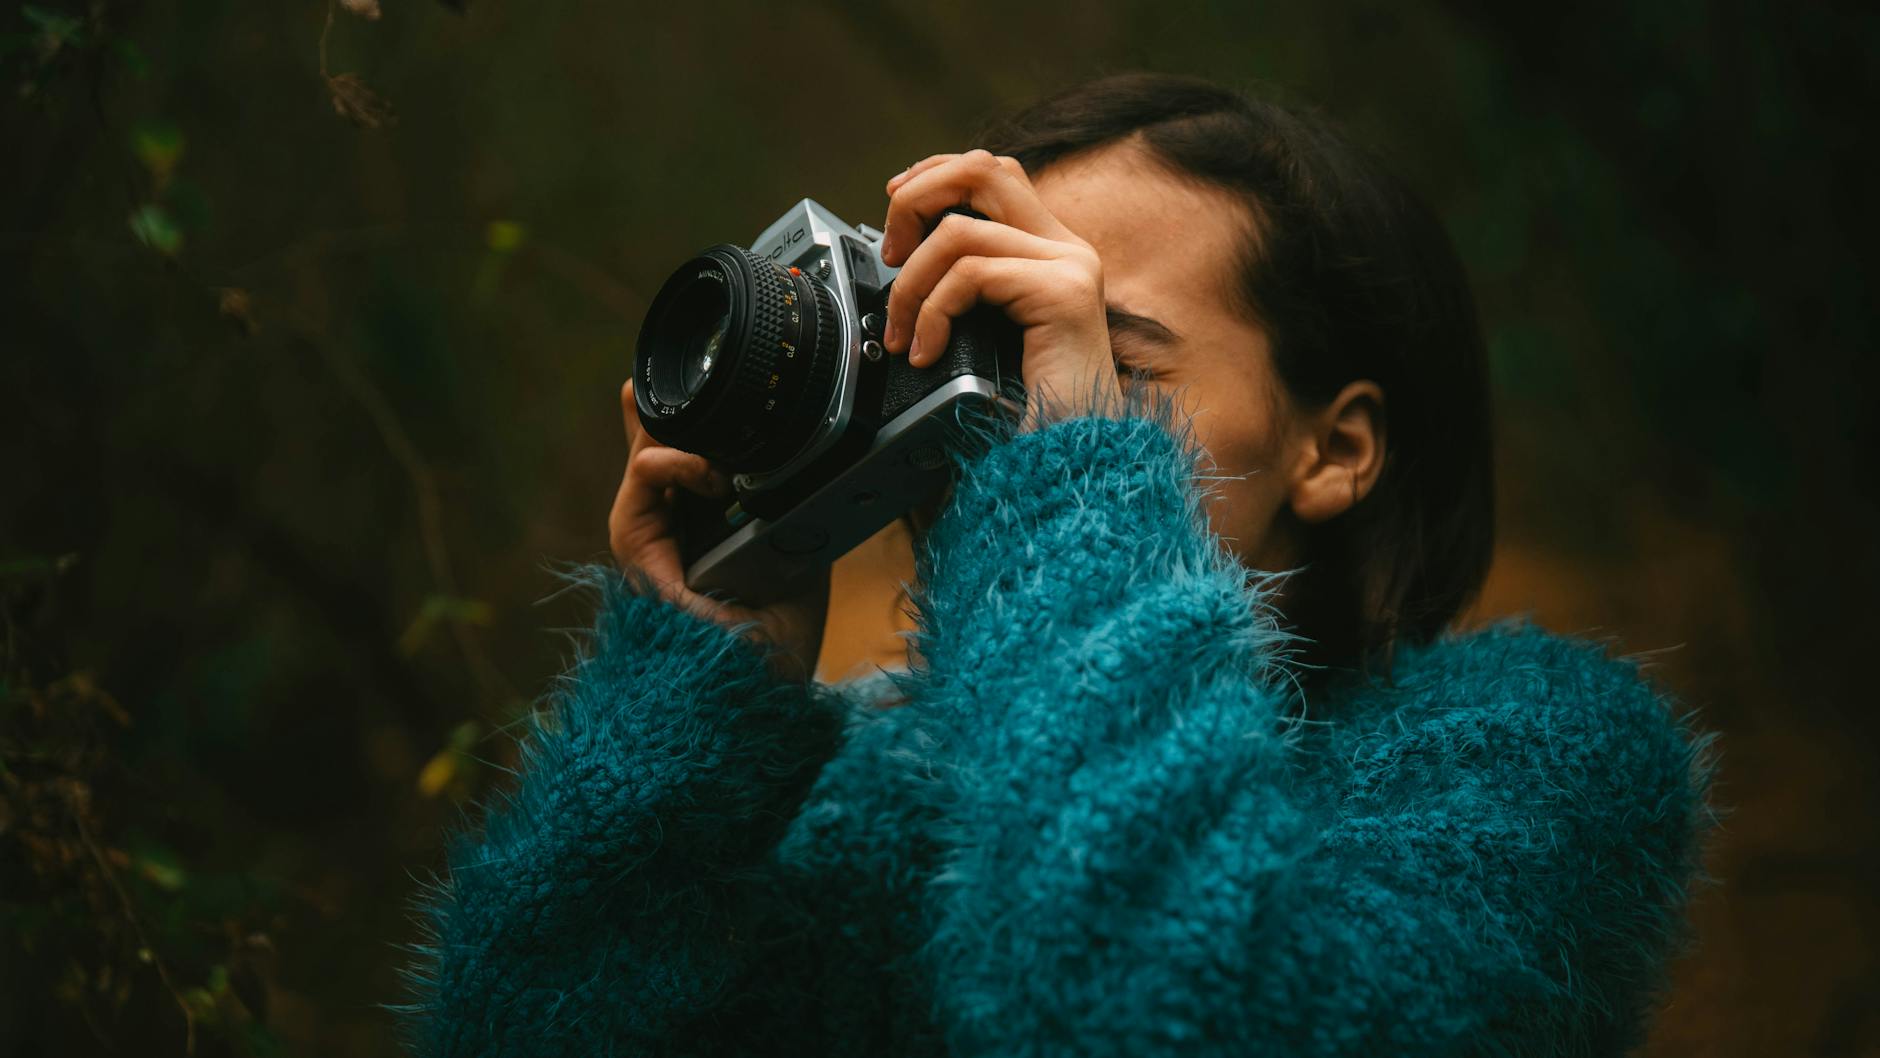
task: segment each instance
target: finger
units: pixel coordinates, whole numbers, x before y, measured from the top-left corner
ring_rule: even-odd
[[[1011,156],[997,155],[997,159],[1013,176],[1029,186],[1031,185],[1031,178],[1021,162],[1016,158]]]
[[[649,488],[631,463],[624,475],[609,521],[610,548],[621,569],[639,568],[660,584],[684,577],[677,542],[673,537],[669,505],[663,503],[662,488]]]
[[[952,320],[981,303],[1001,306],[1008,317],[1021,328],[1093,314],[1100,322],[1102,298],[1100,283],[1085,265],[1069,258],[1042,260],[1020,258],[967,256],[958,259],[921,305],[913,325],[913,339],[908,353],[910,365],[924,367],[934,363],[947,346]]]
[[[952,320],[972,308],[979,300],[979,286],[992,259],[983,257],[960,257],[921,303],[913,323],[909,351],[909,364],[916,367],[924,367],[935,360],[948,344]]]
[[[889,180],[886,190],[890,198],[911,178],[960,157],[959,153],[945,153],[930,156],[914,164]],[[892,218],[885,219],[882,229],[883,235],[882,245],[884,249],[889,245],[892,226]],[[915,238],[920,237],[917,231]]]
[[[673,505],[679,488],[706,495],[727,495],[730,481],[702,456],[663,446],[647,446],[630,457],[609,521],[610,544],[619,564],[639,566],[659,578],[682,577],[677,542],[673,535]]]
[[[942,217],[936,228],[910,256],[890,287],[883,344],[891,352],[902,352],[912,336],[912,321],[926,298],[958,259],[968,256],[1052,259],[1074,251],[1068,244],[1057,243],[1004,224],[955,214]]]
[[[926,170],[903,183],[891,197],[881,253],[882,261],[894,267],[905,260],[946,209],[963,206],[994,220],[1048,239],[1074,242],[1077,238],[1046,208],[1031,184],[986,150],[974,150]]]
[[[691,592],[685,587],[684,568],[677,542],[668,535],[648,542],[632,551],[629,558],[621,563],[623,567],[630,566],[643,572],[653,582],[661,597],[689,608]]]
[[[649,489],[682,488],[701,495],[722,495],[729,483],[724,475],[713,467],[706,457],[661,445],[653,445],[644,448],[629,459],[629,473],[638,475],[640,482]]]
[[[703,457],[664,446],[651,446],[642,449],[629,458],[625,477],[611,519],[617,544],[624,534],[630,543],[643,544],[653,538],[669,535],[672,502],[667,490],[680,487],[707,495],[722,494],[719,476]]]
[[[886,191],[890,196],[909,179],[938,165],[961,157],[957,152],[930,156],[898,173],[887,182]],[[1030,185],[1031,180],[1030,176],[1018,159],[1010,156],[994,156],[1015,176]]]
[[[894,176],[887,182],[886,191],[890,196],[910,178],[935,166],[959,157],[958,153],[944,153],[930,156],[915,163]]]
[[[628,562],[628,557],[623,548],[630,520],[629,515],[632,502],[630,491],[635,485],[630,466],[625,469],[609,514],[608,527],[610,547],[618,564],[624,567]]]
[[[646,433],[639,417],[632,380],[629,380],[623,384],[621,391],[621,402],[624,428],[629,445],[629,456],[638,451],[650,438]]]

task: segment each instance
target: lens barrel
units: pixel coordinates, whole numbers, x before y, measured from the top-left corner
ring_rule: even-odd
[[[646,430],[665,445],[704,455],[732,472],[762,472],[783,465],[811,439],[830,400],[842,349],[834,297],[818,280],[728,242],[706,249],[675,271],[654,297],[639,335],[634,373],[636,402]]]

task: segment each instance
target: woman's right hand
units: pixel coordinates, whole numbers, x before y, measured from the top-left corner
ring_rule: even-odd
[[[609,518],[610,545],[616,561],[622,568],[642,571],[667,600],[695,614],[731,628],[749,624],[744,634],[772,649],[771,668],[781,678],[805,681],[813,676],[822,641],[829,597],[830,575],[826,569],[814,576],[800,594],[758,608],[720,600],[694,592],[685,585],[675,499],[678,488],[709,496],[729,496],[730,480],[703,456],[665,446],[646,433],[639,419],[631,381],[621,389],[621,405],[630,450],[626,469]]]

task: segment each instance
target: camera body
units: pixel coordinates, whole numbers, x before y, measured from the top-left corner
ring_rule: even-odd
[[[705,455],[733,477],[734,497],[714,499],[679,490],[675,499],[687,583],[693,590],[760,605],[798,590],[803,582],[914,506],[937,496],[950,481],[949,449],[958,442],[960,416],[977,409],[1013,413],[1022,405],[1021,332],[998,307],[983,305],[954,320],[947,350],[934,364],[918,369],[881,346],[888,291],[897,272],[880,261],[880,232],[865,225],[851,226],[812,199],[802,199],[746,248],[728,242],[709,247],[675,271],[652,301],[639,336],[633,378],[641,422],[663,444]]]

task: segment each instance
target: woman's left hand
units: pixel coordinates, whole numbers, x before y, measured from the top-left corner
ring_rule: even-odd
[[[881,251],[883,263],[901,268],[889,295],[884,345],[891,352],[906,352],[915,367],[931,365],[946,348],[952,320],[979,303],[998,304],[1023,331],[1022,375],[1029,395],[1028,421],[1036,421],[1044,399],[1074,407],[1114,407],[1119,392],[1110,346],[1101,262],[1093,247],[1070,231],[1046,208],[1018,160],[977,149],[961,154],[940,154],[925,159],[888,181],[889,206]],[[942,212],[958,205],[986,215],[986,220]]]

